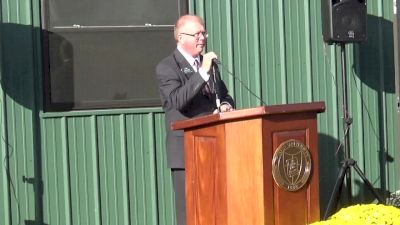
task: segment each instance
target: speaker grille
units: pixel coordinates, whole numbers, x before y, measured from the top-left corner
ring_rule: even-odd
[[[366,26],[366,19],[364,14],[365,6],[357,2],[356,4],[338,4],[333,7],[334,14],[333,19],[333,36],[334,40],[340,41],[351,42],[355,42],[364,41],[366,38],[366,32],[365,34]]]
[[[367,37],[366,32],[366,0],[341,0],[343,1],[322,0],[322,6],[321,4],[322,14],[323,35],[324,41],[329,43],[338,42],[360,42],[365,41]]]

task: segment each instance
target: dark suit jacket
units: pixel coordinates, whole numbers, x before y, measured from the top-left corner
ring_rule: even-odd
[[[172,122],[182,120],[212,113],[216,108],[215,97],[211,98],[203,94],[203,89],[206,83],[198,72],[195,72],[192,67],[178,50],[176,49],[171,55],[165,58],[157,65],[156,70],[157,78],[159,82],[159,90],[163,109],[165,112],[165,118],[167,135],[166,142],[168,166],[171,168],[184,168],[184,156],[183,131],[172,131],[170,127]],[[222,81],[221,88],[221,102],[227,102],[234,106],[233,100],[228,94],[227,88]]]

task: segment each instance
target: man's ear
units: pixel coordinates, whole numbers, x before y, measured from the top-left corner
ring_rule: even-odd
[[[177,37],[178,42],[181,42],[182,38],[183,38],[181,34],[178,34]]]

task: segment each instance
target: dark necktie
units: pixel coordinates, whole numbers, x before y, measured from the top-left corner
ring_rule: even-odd
[[[202,90],[203,95],[207,96],[210,100],[212,97],[212,95],[210,87],[208,81]],[[197,73],[199,70],[200,64],[198,60],[196,58],[194,62],[194,63],[196,70]]]
[[[200,62],[196,59],[195,58],[194,65],[196,69],[196,73],[197,72],[199,71],[200,63]]]

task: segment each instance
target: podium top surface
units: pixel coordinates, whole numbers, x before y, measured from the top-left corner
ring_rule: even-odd
[[[313,102],[311,103],[303,103],[289,104],[279,105],[261,106],[253,108],[242,109],[229,112],[225,112],[216,114],[212,114],[199,117],[192,118],[190,119],[177,121],[171,124],[171,128],[174,130],[188,129],[191,128],[210,124],[218,122],[256,117],[272,115],[283,114],[306,113],[319,113],[325,111],[325,102]]]

